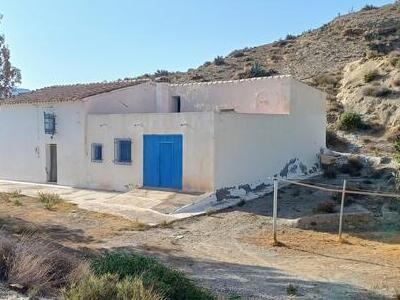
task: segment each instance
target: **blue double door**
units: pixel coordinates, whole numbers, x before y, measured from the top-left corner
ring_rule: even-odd
[[[182,135],[143,135],[143,145],[144,168],[143,173],[144,177],[143,184],[146,187],[153,187],[177,189],[182,189]]]

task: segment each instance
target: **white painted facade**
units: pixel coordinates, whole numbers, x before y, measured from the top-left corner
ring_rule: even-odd
[[[174,84],[149,82],[85,98],[77,101],[22,104],[0,104],[0,179],[18,180],[45,183],[47,179],[46,144],[57,144],[57,184],[107,190],[125,191],[130,188],[143,186],[143,134],[181,134],[183,138],[182,171],[182,190],[205,192],[246,184],[255,185],[276,174],[283,176],[312,172],[318,162],[318,155],[325,147],[325,94],[287,76],[272,77],[236,81],[184,84]],[[115,138],[129,138],[132,142],[132,162],[126,165],[116,164],[114,160],[114,142]],[[44,132],[44,112],[53,112],[56,116],[56,133],[53,137]],[[91,143],[103,144],[103,160],[100,164],[91,160]],[[177,95],[179,96],[181,112],[173,112]]]

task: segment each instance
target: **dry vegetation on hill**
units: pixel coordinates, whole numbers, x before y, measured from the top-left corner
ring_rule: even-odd
[[[327,92],[328,96],[328,108],[327,115],[330,126],[336,125],[340,115],[345,111],[356,111],[362,114],[362,118],[370,125],[369,130],[360,130],[351,142],[356,143],[360,150],[373,154],[380,150],[384,154],[393,151],[392,143],[393,137],[397,135],[400,126],[398,117],[400,94],[400,67],[398,51],[400,47],[400,1],[379,8],[368,5],[359,11],[338,17],[317,29],[308,31],[298,36],[289,35],[284,39],[261,46],[236,50],[225,57],[219,56],[195,69],[190,69],[186,72],[175,72],[159,71],[151,77],[165,77],[174,82],[224,80],[273,75],[277,72],[281,74],[291,74],[295,77]],[[376,141],[384,145],[379,149],[363,146],[371,144]],[[364,80],[368,72],[372,72],[372,78]],[[377,72],[377,76],[373,76],[373,72]]]

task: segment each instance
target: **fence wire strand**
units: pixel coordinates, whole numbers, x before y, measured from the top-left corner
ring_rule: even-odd
[[[280,178],[275,178],[279,181],[311,188],[318,189],[323,191],[339,193],[341,193],[344,191],[341,189],[327,188],[313,184],[301,182],[299,181]],[[363,190],[350,190],[346,189],[345,193],[348,194],[357,194],[362,195],[375,196],[393,198],[399,198],[400,200],[400,194],[390,193],[385,193],[373,191]]]

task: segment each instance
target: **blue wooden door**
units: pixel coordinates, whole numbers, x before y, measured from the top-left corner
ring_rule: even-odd
[[[144,162],[143,175],[144,179],[143,185],[149,187],[158,187],[165,188],[182,189],[182,135],[144,135],[143,145]]]

